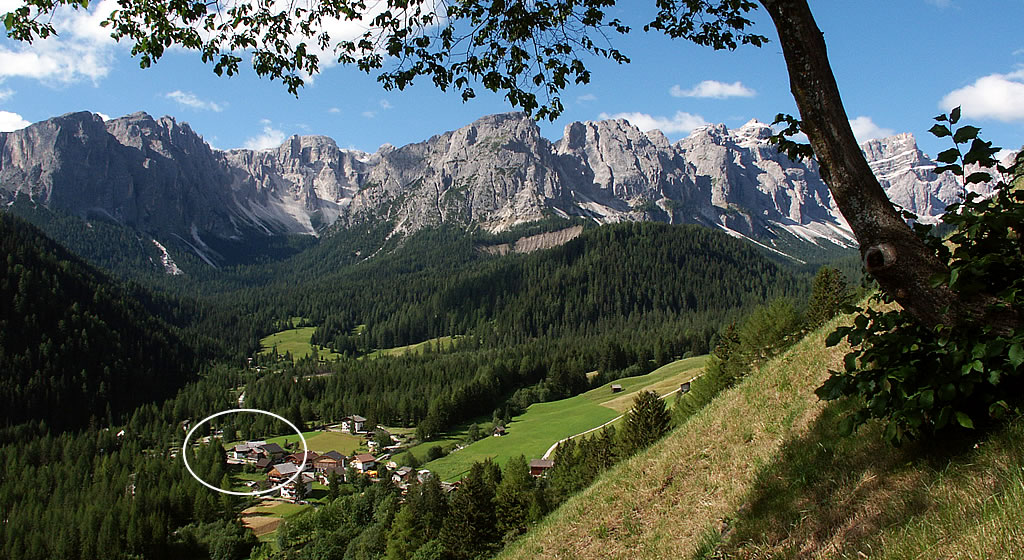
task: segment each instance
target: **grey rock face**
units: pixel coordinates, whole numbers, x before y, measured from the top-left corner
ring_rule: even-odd
[[[767,142],[771,128],[754,120],[733,131],[722,125],[705,126],[673,145],[659,131],[643,132],[622,119],[568,124],[563,138],[553,143],[544,138],[531,118],[519,113],[491,115],[462,128],[399,148],[386,145],[374,154],[341,149],[329,137],[295,135],[276,149],[216,151],[186,125],[167,117],[156,120],[141,112],[105,122],[91,113],[72,113],[0,135],[0,194],[8,199],[23,192],[42,204],[64,208],[85,216],[104,216],[153,234],[178,236],[203,254],[203,236],[240,239],[282,233],[316,234],[333,223],[343,228],[370,221],[389,220],[399,235],[432,225],[451,224],[497,231],[552,215],[589,217],[601,222],[656,219],[675,223],[699,223],[758,240],[770,239],[779,228],[810,241],[853,245],[853,238],[812,161],[792,162]],[[956,181],[948,175],[938,176],[910,134],[865,143],[868,160],[895,203],[933,221],[960,193]]]

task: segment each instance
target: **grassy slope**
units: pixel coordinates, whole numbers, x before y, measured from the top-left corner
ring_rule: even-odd
[[[302,327],[278,332],[261,339],[261,354],[270,354],[276,345],[278,354],[283,355],[290,352],[294,360],[310,355],[313,347],[310,342],[316,327]],[[332,361],[338,359],[340,355],[320,346],[316,346],[320,360]]]
[[[338,432],[310,431],[303,433],[309,449],[322,454],[333,450],[348,455],[360,448],[363,438],[359,436]],[[266,442],[282,445],[295,443],[300,439],[294,432],[289,435],[278,436],[265,439]],[[238,441],[225,444],[225,449],[229,449],[235,445],[244,442]]]
[[[376,350],[365,355],[364,357],[371,359],[383,356],[401,356],[407,353],[415,355],[423,353],[427,346],[430,345],[436,349],[439,345],[444,350],[448,350],[459,336],[443,336],[418,343],[409,345],[384,349]]]
[[[1009,426],[974,447],[962,442],[943,442],[940,450],[912,446],[897,450],[880,442],[878,425],[868,425],[852,438],[836,437],[834,427],[845,403],[821,404],[812,392],[827,376],[827,369],[839,367],[843,350],[823,347],[828,327],[815,333],[716,400],[657,445],[606,473],[592,487],[570,500],[526,536],[507,547],[498,558],[554,557],[560,558],[1014,558],[1024,555],[1024,420]]]
[[[706,361],[706,355],[670,363],[646,375],[621,379],[614,382],[623,386],[623,393],[612,394],[608,384],[574,397],[553,402],[532,404],[523,415],[514,417],[508,427],[508,435],[501,437],[487,437],[447,456],[429,463],[423,467],[439,474],[443,480],[453,480],[468,471],[474,462],[482,461],[489,457],[502,465],[509,458],[523,454],[530,458],[539,458],[556,441],[600,425],[618,416],[631,405],[634,394],[641,389],[657,390],[662,395],[678,388],[679,384],[693,377]]]

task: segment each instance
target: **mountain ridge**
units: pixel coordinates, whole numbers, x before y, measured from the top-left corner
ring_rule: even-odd
[[[186,124],[138,113],[106,121],[93,113],[79,112],[49,119],[15,132],[0,133],[0,196],[9,203],[21,193],[44,205],[59,207],[85,217],[101,217],[125,224],[163,241],[177,239],[213,266],[223,258],[208,244],[212,236],[224,240],[247,240],[283,234],[319,235],[332,225],[336,231],[385,220],[393,224],[392,235],[407,235],[425,227],[449,224],[497,232],[553,216],[582,216],[600,223],[647,221],[702,224],[773,248],[780,229],[806,243],[847,248],[855,246],[853,235],[835,206],[813,160],[793,162],[766,141],[772,128],[754,119],[736,130],[721,124],[699,127],[688,137],[671,144],[660,131],[643,132],[623,119],[569,123],[558,142],[544,138],[536,124],[522,112],[488,115],[470,124],[400,148],[386,145],[373,154],[341,148],[327,136],[293,136],[274,149],[216,151]],[[920,151],[910,133],[865,143],[865,154],[895,202],[933,222],[960,190],[951,174],[933,175],[934,164]]]

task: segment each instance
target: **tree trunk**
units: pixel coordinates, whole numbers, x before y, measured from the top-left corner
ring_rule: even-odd
[[[802,127],[809,139],[825,180],[837,205],[856,236],[866,268],[886,292],[890,294],[919,321],[928,326],[943,325],[956,326],[983,320],[1000,331],[1008,332],[1009,325],[1020,324],[1017,317],[989,317],[993,298],[981,298],[977,301],[964,302],[944,283],[933,287],[931,277],[948,272],[946,265],[934,256],[900,216],[871,170],[853,134],[827,55],[823,34],[817,26],[806,0],[759,0],[773,19],[787,64],[793,94],[801,115]]]

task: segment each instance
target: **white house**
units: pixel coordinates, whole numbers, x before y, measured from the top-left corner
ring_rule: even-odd
[[[354,415],[352,416],[347,416],[341,420],[341,427],[342,431],[350,433],[361,433],[365,432],[365,428],[366,418],[358,415]]]
[[[373,470],[376,465],[376,460],[373,455],[366,453],[358,454],[352,459],[351,464],[358,472],[364,473],[368,471]]]

